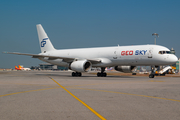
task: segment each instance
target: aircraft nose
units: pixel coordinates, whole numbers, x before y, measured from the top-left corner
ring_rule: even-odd
[[[176,63],[178,60],[178,59],[174,54],[171,58],[170,56],[170,59],[172,63]]]

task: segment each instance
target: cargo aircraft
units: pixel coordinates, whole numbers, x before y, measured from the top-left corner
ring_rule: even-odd
[[[151,72],[149,76],[149,78],[154,78],[155,72],[155,67],[158,66],[165,65],[169,65],[173,64],[178,60],[176,56],[167,48],[163,46],[157,45],[143,45],[125,46],[103,47],[90,48],[72,49],[63,49],[59,50],[55,49],[46,33],[40,23],[36,25],[38,34],[40,47],[41,49],[41,53],[37,54],[31,54],[12,52],[6,52],[4,53],[22,55],[32,56],[32,58],[37,58],[45,62],[47,62],[56,65],[67,67],[73,71],[71,76],[81,76],[83,72],[87,72],[91,70],[91,67],[100,67],[102,72],[98,72],[97,75],[99,77],[106,77],[107,75],[105,71],[106,66],[107,67],[114,67],[115,70],[128,73],[133,71],[132,70],[137,66],[151,66]]]

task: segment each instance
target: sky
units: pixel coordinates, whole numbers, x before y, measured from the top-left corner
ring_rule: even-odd
[[[154,44],[154,38],[151,33],[158,33],[157,44],[164,46],[170,49],[173,47],[175,49],[177,57],[180,58],[180,1],[178,0],[35,0],[37,1],[31,0],[26,1],[24,0],[0,0],[0,68],[14,68],[15,65],[22,65],[25,67],[37,66],[43,62],[37,59],[26,56],[3,54],[2,51],[14,52],[29,53],[36,54],[40,53],[39,41],[37,34],[36,25],[41,23],[52,43],[56,49],[85,48],[115,46]]]

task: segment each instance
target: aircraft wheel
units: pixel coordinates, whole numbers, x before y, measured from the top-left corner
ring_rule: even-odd
[[[154,78],[154,76],[155,75],[151,74],[150,73],[149,78]]]
[[[83,75],[81,74],[83,73],[79,72],[78,71],[77,76],[81,77]]]
[[[98,72],[97,75],[99,77],[106,77],[108,75],[106,73],[102,73]]]
[[[72,72],[72,76],[74,77],[75,76],[75,72]]]
[[[102,76],[101,75],[98,71],[97,76],[98,77]]]
[[[136,73],[132,73],[132,75],[136,75]]]
[[[108,75],[106,73],[102,73],[102,76],[105,77]]]
[[[74,77],[74,76],[78,77],[77,76],[81,77],[82,75],[82,73],[80,72],[72,72],[72,76]]]

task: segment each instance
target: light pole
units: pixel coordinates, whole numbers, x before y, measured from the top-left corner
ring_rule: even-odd
[[[153,33],[152,36],[155,36],[155,46],[156,44],[156,37],[159,37],[159,34],[155,33]]]

